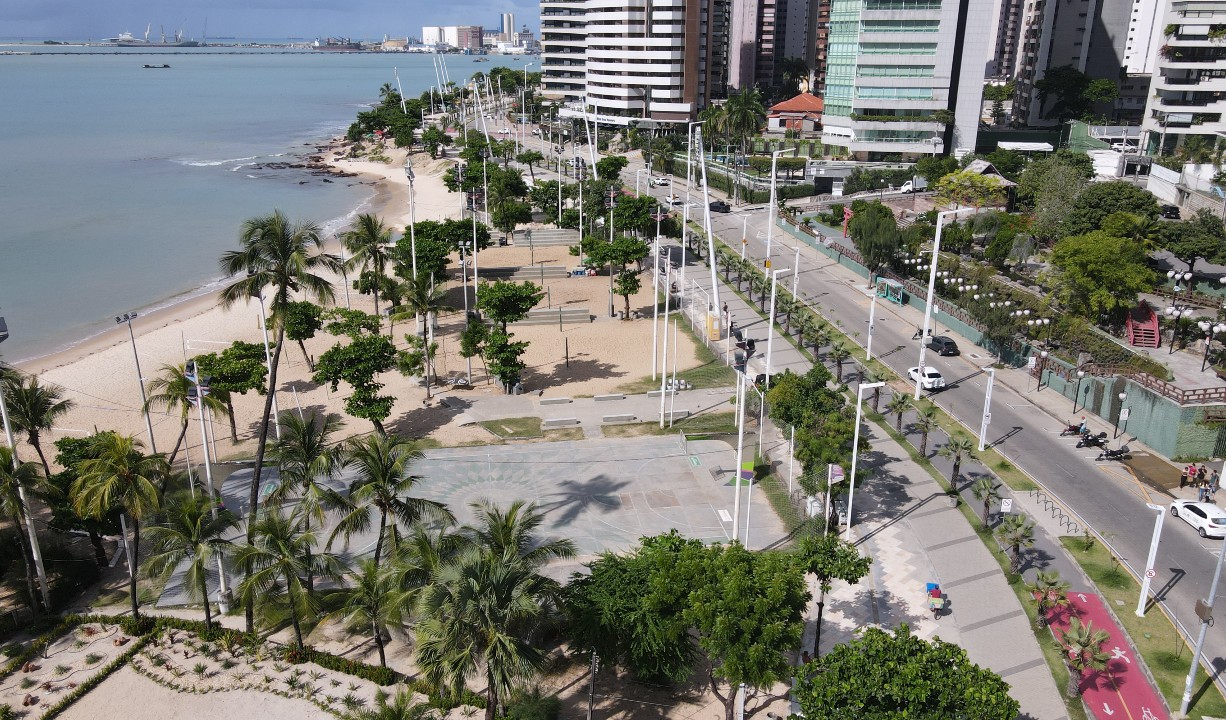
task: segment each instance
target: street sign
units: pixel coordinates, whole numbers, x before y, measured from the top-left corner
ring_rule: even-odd
[[[1129,419],[1130,409],[1126,408],[1120,411],[1119,420],[1120,423],[1124,423]]]
[[[764,262],[764,268],[766,269],[770,269],[771,267],[771,262],[768,258]]]
[[[1148,578],[1153,578],[1156,576],[1156,572],[1153,568],[1146,569],[1145,576]]]
[[[1037,357],[1032,355],[1028,359],[1028,369],[1032,370],[1037,367]]]
[[[1013,502],[1012,498],[1005,498],[1001,500],[1001,513],[1006,514],[1011,512]]]
[[[984,424],[990,424],[991,422],[992,417],[991,413],[986,413],[983,417]]]

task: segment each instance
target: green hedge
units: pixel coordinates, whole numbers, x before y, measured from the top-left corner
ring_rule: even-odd
[[[446,712],[459,706],[464,705],[485,709],[487,705],[485,697],[465,688],[458,695],[440,692],[439,688],[428,681],[421,678],[417,678],[407,682],[410,691],[427,696],[429,706]]]
[[[288,646],[283,654],[283,660],[293,664],[312,662],[326,669],[340,672],[367,680],[382,686],[391,685],[399,681],[400,675],[390,668],[374,666],[307,647]]]

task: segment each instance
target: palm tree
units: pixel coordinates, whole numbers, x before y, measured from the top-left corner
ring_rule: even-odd
[[[830,342],[830,331],[828,325],[819,319],[816,318],[805,334],[805,338],[810,342],[813,354],[815,358],[820,358],[820,349]]]
[[[330,438],[345,425],[339,414],[331,413],[321,416],[314,411],[302,416],[286,411],[279,416],[283,434],[271,447],[270,456],[280,467],[280,483],[268,497],[267,502],[281,504],[293,498],[302,514],[304,529],[310,530],[312,520],[322,526],[327,510],[339,504],[333,490],[321,481],[332,476],[341,463],[341,454]],[[308,574],[305,581],[308,591],[314,590],[313,576]]]
[[[381,667],[386,667],[386,661],[384,637],[389,626],[397,624],[404,615],[406,593],[399,586],[399,575],[395,566],[380,568],[374,560],[368,559],[360,562],[352,576],[352,584],[340,589],[330,598],[339,604],[330,616],[339,619],[349,632],[370,632],[377,648]]]
[[[918,411],[915,427],[921,434],[921,440],[919,450],[922,457],[927,457],[927,445],[929,433],[933,430],[938,428],[937,416],[937,412],[935,408],[931,406],[926,406]]]
[[[17,530],[16,535],[25,570],[29,606],[37,616],[40,611],[40,596],[37,590],[33,565],[30,553],[26,543],[27,534],[30,527],[27,505],[22,496],[25,492],[41,487],[45,481],[36,463],[15,461],[12,447],[0,446],[0,516],[12,521]]]
[[[389,700],[389,696],[381,690],[377,690],[375,697],[375,707],[370,709],[363,709],[351,715],[346,716],[355,720],[438,720],[440,716],[439,711],[425,703],[415,702],[413,691],[399,690]]]
[[[351,441],[345,451],[344,463],[355,470],[356,476],[341,507],[344,514],[329,538],[328,546],[340,535],[347,541],[354,533],[368,530],[372,523],[372,516],[378,512],[378,533],[373,557],[375,564],[379,564],[385,535],[390,517],[394,545],[398,546],[401,525],[407,528],[424,519],[454,523],[454,517],[444,505],[434,501],[410,497],[409,493],[419,478],[408,473],[411,465],[423,456],[409,441],[400,437],[375,434]]]
[[[184,442],[189,425],[191,408],[194,407],[194,385],[186,376],[185,365],[164,365],[161,369],[161,375],[149,380],[147,401],[144,407],[145,411],[178,411],[181,427],[176,443],[167,461],[172,466]],[[230,415],[229,392],[224,390],[212,389],[205,397],[205,405],[209,411],[225,417]]]
[[[345,264],[346,270],[359,270],[359,274],[371,269],[374,275],[373,290],[375,315],[379,317],[379,296],[380,284],[386,275],[385,269],[388,259],[388,249],[392,242],[390,229],[386,227],[382,219],[371,213],[364,213],[359,215],[353,228],[342,235],[341,239],[345,248],[351,255]]]
[[[51,475],[49,464],[41,447],[40,439],[41,433],[51,430],[59,419],[74,407],[74,402],[63,398],[63,389],[54,385],[41,385],[37,377],[29,377],[27,381],[16,375],[10,375],[6,381],[7,407],[13,427],[18,430],[26,433],[29,444],[34,447],[41,461],[46,477]]]
[[[861,366],[859,384],[880,382],[885,379],[881,374],[871,368],[865,366]],[[881,391],[881,386],[874,387],[871,402],[871,406],[874,413],[880,413],[879,406]]]
[[[714,138],[723,135],[726,128],[727,111],[725,105],[718,105],[710,104],[699,115],[699,119],[703,124],[703,130],[702,135],[705,146],[714,147]]]
[[[1066,694],[1070,698],[1077,698],[1081,693],[1081,682],[1086,672],[1105,669],[1111,656],[1101,648],[1111,638],[1107,630],[1095,629],[1091,623],[1082,624],[1079,618],[1075,617],[1070,620],[1069,629],[1059,632],[1058,646],[1061,650],[1070,673]]]
[[[298,647],[303,645],[301,618],[313,616],[317,608],[313,594],[306,589],[303,579],[307,574],[321,577],[338,578],[344,568],[335,555],[327,552],[311,552],[318,541],[315,532],[306,529],[301,515],[297,512],[285,516],[278,508],[267,508],[260,512],[256,521],[252,523],[254,542],[238,547],[235,561],[250,570],[239,586],[239,593],[249,607],[253,607],[257,598],[264,604],[284,602],[288,608]]]
[[[729,97],[724,106],[725,116],[723,131],[740,144],[742,152],[745,152],[747,140],[758,132],[765,120],[766,114],[761,95],[756,88],[746,87]]]
[[[417,661],[428,681],[456,693],[483,670],[486,689],[486,720],[495,720],[500,703],[515,687],[531,678],[542,666],[545,654],[529,640],[543,621],[556,610],[561,590],[557,582],[539,573],[540,565],[554,557],[573,557],[574,547],[568,540],[542,544],[530,532],[540,523],[540,516],[534,507],[517,504],[503,512],[485,503],[476,504],[479,526],[468,530],[473,545],[458,560],[441,568],[422,597],[423,620],[418,624]]]
[[[270,215],[251,218],[244,221],[240,235],[241,249],[224,253],[221,259],[221,268],[230,277],[246,274],[244,278],[225,288],[220,295],[221,305],[228,308],[271,287],[271,313],[277,335],[269,371],[265,405],[261,418],[248,507],[254,510],[257,505],[280,359],[285,337],[284,323],[280,321],[291,299],[291,293],[303,293],[309,300],[330,301],[335,297],[331,283],[314,272],[318,269],[340,272],[342,265],[338,257],[320,251],[323,243],[319,226],[311,222],[293,223],[279,210]],[[246,611],[246,629],[252,632],[254,624],[253,608],[249,602]],[[254,523],[248,522],[248,542],[253,541]]]
[[[446,288],[436,284],[429,274],[422,272],[415,278],[410,278],[399,283],[398,290],[401,304],[392,309],[391,321],[400,321],[418,317],[425,317],[427,322],[421,324],[421,337],[425,337],[431,316],[455,309],[445,304]]]
[[[163,523],[149,526],[145,532],[153,550],[145,564],[147,572],[166,581],[182,563],[186,562],[184,588],[189,600],[203,602],[206,630],[211,627],[212,613],[208,595],[208,575],[233,545],[224,537],[237,527],[237,517],[223,509],[218,511],[205,494],[195,497],[181,495],[168,503],[163,514]]]
[[[998,539],[1007,547],[1010,557],[1010,572],[1015,574],[1019,571],[1021,556],[1021,549],[1033,546],[1035,541],[1034,534],[1034,523],[1024,516],[1017,514],[1007,514],[995,532]]]
[[[843,383],[843,365],[851,356],[851,352],[842,341],[835,341],[831,347],[828,356],[835,364],[836,371],[835,378],[836,383]]]
[[[160,503],[159,490],[171,469],[162,454],[145,455],[142,443],[131,436],[125,436],[114,433],[102,433],[96,436],[91,458],[81,462],[78,468],[78,476],[70,491],[74,510],[80,515],[100,519],[118,506],[132,521],[131,560],[139,558],[141,521],[156,512]],[[139,619],[136,578],[136,571],[133,567],[128,579],[133,619]]]
[[[904,413],[911,407],[911,400],[909,395],[901,393],[894,393],[887,405],[887,413],[895,414],[895,422],[896,432],[902,434],[902,421]]]
[[[938,452],[940,456],[952,459],[952,466],[950,478],[951,490],[958,491],[958,478],[961,464],[964,458],[974,457],[975,447],[967,438],[952,437],[946,445],[942,446]]]
[[[995,482],[992,478],[984,476],[978,479],[972,486],[972,492],[975,498],[983,502],[983,506],[981,518],[984,527],[987,527],[989,523],[989,516],[992,503],[998,501],[1003,497],[1000,491],[1000,484]]]
[[[1036,625],[1041,628],[1046,627],[1048,623],[1047,612],[1052,608],[1067,606],[1070,602],[1067,596],[1070,585],[1062,580],[1057,571],[1049,571],[1038,570],[1034,583],[1028,583],[1026,587],[1031,594],[1036,603]]]
[[[804,306],[789,295],[782,294],[777,298],[776,309],[777,312],[776,317],[783,315],[783,326],[782,331],[785,336],[789,334],[791,329],[793,312],[799,307]]]
[[[766,312],[766,299],[769,292],[771,283],[766,277],[762,275],[755,274],[750,276],[750,292],[759,294],[759,305],[762,312]]]

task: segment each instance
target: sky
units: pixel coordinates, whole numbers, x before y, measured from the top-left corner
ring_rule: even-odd
[[[0,5],[0,37],[15,38],[27,37],[72,40],[100,39],[128,31],[140,36],[150,22],[155,36],[163,24],[168,35],[182,26],[186,37],[200,39],[207,19],[209,37],[268,38],[346,36],[358,39],[381,39],[385,34],[392,37],[420,37],[422,25],[480,25],[492,29],[499,28],[501,12],[515,13],[517,26],[528,25],[535,33],[539,27],[539,3],[531,0],[449,0],[443,3],[417,0],[1,0]]]

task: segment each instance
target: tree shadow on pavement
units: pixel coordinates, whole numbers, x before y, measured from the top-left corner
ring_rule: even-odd
[[[433,405],[426,407],[416,407],[404,413],[399,417],[385,424],[388,433],[413,438],[424,438],[440,428],[447,425],[457,416],[472,406],[473,401],[460,397],[448,396],[445,404],[438,401]]]
[[[608,513],[622,508],[622,501],[618,493],[630,483],[626,481],[616,481],[603,474],[590,479],[581,481],[571,480],[564,480],[558,483],[556,491],[544,494],[537,499],[537,504],[542,513],[549,517],[551,523],[558,527],[570,526],[584,511],[593,510]]]

